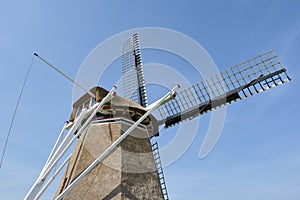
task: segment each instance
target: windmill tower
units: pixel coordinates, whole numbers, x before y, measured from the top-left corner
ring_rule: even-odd
[[[73,110],[69,123],[65,124],[51,153],[39,177],[27,195],[24,199],[38,199],[43,193],[54,178],[66,164],[67,166],[54,199],[168,199],[162,170],[160,164],[159,154],[156,145],[151,145],[150,139],[158,134],[158,126],[170,127],[236,101],[244,99],[290,81],[285,69],[273,51],[267,52],[221,72],[177,93],[178,86],[175,87],[162,98],[148,106],[138,35],[135,34],[124,43],[122,57],[123,88],[125,98],[115,95],[114,88],[108,91],[100,87],[94,87],[74,103]],[[46,184],[46,178],[76,139],[78,141],[72,154],[66,158]],[[161,117],[157,120],[151,113],[158,108]],[[69,131],[64,137],[65,130]]]

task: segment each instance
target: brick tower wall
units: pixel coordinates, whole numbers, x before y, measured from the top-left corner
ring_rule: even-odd
[[[101,199],[131,199],[135,200],[140,199],[163,199],[161,188],[152,153],[151,144],[146,129],[142,126],[135,129],[132,134],[125,138],[113,153],[108,156],[103,162],[99,164],[72,189],[64,198],[64,200]],[[84,137],[80,138],[77,143],[67,168],[63,176],[59,187],[55,196],[59,194],[100,155],[131,126],[127,121],[122,120],[117,122],[105,123],[95,122],[90,125]]]

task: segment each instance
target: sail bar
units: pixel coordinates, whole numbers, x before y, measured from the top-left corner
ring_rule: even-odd
[[[156,142],[152,144],[152,151],[153,155],[157,170],[158,177],[159,179],[162,192],[164,199],[165,200],[169,200],[169,198],[168,194],[165,180],[164,176],[163,169],[159,152],[158,143]]]
[[[180,91],[174,99],[158,109],[161,114],[162,120],[160,120],[159,124],[165,124],[165,128],[186,120],[191,119],[197,116],[208,112],[213,109],[238,100],[243,99],[290,81],[290,79],[282,65],[282,64],[278,59],[273,50],[272,50],[240,64],[232,67],[218,74],[212,76],[182,91]]]
[[[129,99],[143,106],[143,107],[147,107],[147,100],[146,89],[143,70],[142,60],[138,34],[135,34],[129,38],[123,45],[122,54],[122,80],[124,95],[124,97]]]

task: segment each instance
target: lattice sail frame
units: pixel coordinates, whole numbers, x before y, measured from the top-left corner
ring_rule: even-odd
[[[159,108],[159,112],[162,118],[158,124],[165,124],[166,128],[186,120],[192,119],[197,116],[208,112],[216,108],[238,100],[244,99],[253,95],[264,91],[290,81],[290,79],[278,58],[273,50],[267,52],[228,69],[218,74],[212,76],[182,91],[180,91],[174,99]]]
[[[124,97],[129,99],[137,103],[138,103],[144,107],[148,107],[147,99],[143,68],[142,61],[141,52],[139,42],[139,38],[138,34],[135,34],[127,40],[123,45],[122,54],[122,81],[123,87]]]

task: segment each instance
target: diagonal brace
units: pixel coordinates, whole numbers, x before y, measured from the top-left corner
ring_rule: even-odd
[[[122,135],[110,146],[88,167],[64,190],[55,200],[61,200],[70,190],[74,188],[78,182],[82,179],[95,167],[113,152],[117,147],[117,145],[121,143],[131,132],[157,108],[173,98],[174,98],[175,92],[176,89],[180,87],[177,84],[174,88],[163,97],[157,101],[150,105],[148,111],[137,121]]]

